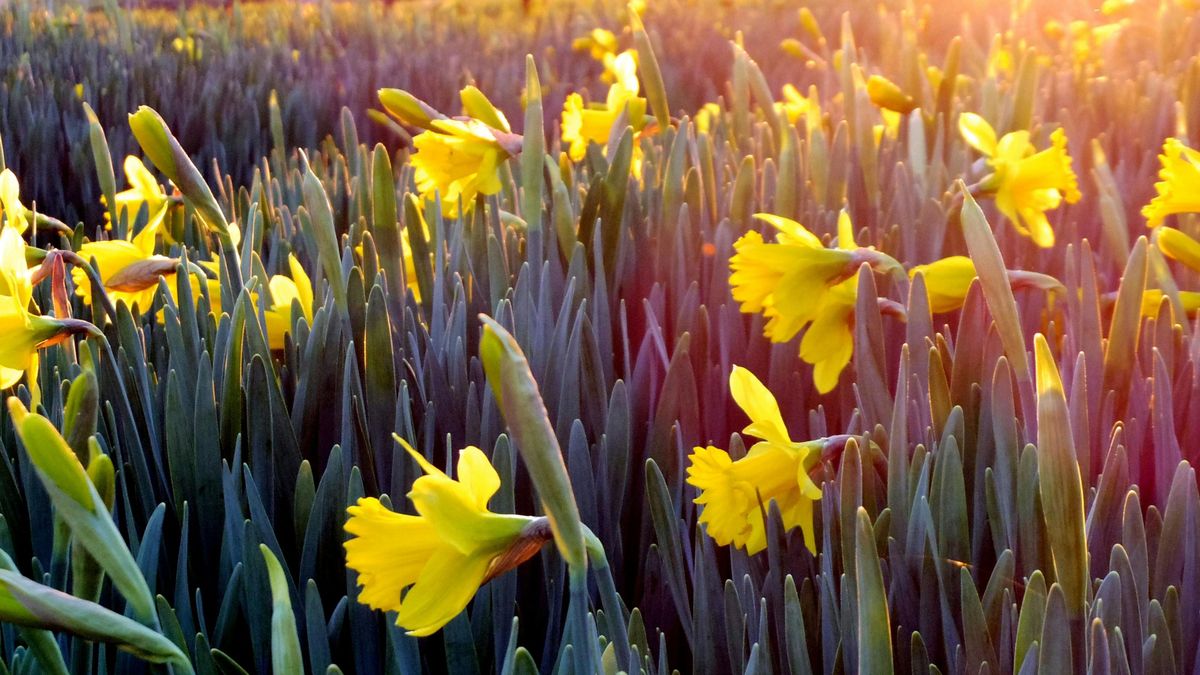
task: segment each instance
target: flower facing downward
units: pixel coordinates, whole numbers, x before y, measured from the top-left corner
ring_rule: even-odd
[[[457,480],[450,478],[396,436],[426,473],[415,481],[409,494],[418,515],[399,514],[386,508],[377,498],[363,498],[348,509],[349,518],[344,527],[353,537],[345,543],[347,566],[358,573],[359,601],[375,609],[397,612],[397,624],[415,636],[430,636],[464,610],[482,584],[533,555],[551,535],[544,519],[489,512],[487,503],[500,487],[500,477],[480,449],[471,446],[461,451],[457,466]]]
[[[1162,152],[1159,156],[1161,167],[1158,175],[1160,179],[1155,185],[1157,195],[1142,210],[1142,214],[1147,220],[1147,226],[1153,228],[1161,224],[1167,216],[1174,214],[1200,212],[1200,153],[1184,145],[1178,138],[1168,138],[1164,143]]]
[[[743,458],[733,461],[727,451],[711,446],[695,448],[690,458],[687,482],[701,491],[695,502],[703,507],[699,521],[718,545],[736,545],[752,555],[766,548],[766,531],[763,515],[772,500],[778,505],[785,529],[801,527],[807,548],[815,554],[816,546],[813,512],[814,502],[821,499],[821,491],[808,472],[820,463],[823,440],[800,443],[790,439],[774,396],[751,372],[735,366],[730,376],[730,390],[735,401],[751,420],[742,433],[760,439]]]
[[[74,334],[99,332],[91,323],[74,319],[60,319],[30,312],[26,302],[14,295],[0,295],[0,389],[11,387],[18,383],[27,371],[30,375],[30,387],[36,387],[35,380],[38,366],[37,351],[61,342]],[[6,270],[0,276],[5,278],[4,285],[10,288],[18,284]]]
[[[982,182],[983,189],[994,193],[997,207],[1021,234],[1031,239],[1038,247],[1049,248],[1054,245],[1055,237],[1045,212],[1058,208],[1063,201],[1075,204],[1081,197],[1066,145],[1067,139],[1061,127],[1050,134],[1051,147],[1038,152],[1031,141],[1029,132],[1024,130],[1007,133],[998,140],[992,127],[980,115],[964,112],[959,118],[959,129],[966,142],[987,157],[993,173]]]

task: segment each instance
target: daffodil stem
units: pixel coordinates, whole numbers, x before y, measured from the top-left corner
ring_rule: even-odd
[[[589,604],[587,582],[586,567],[571,566],[569,570],[569,585],[568,632],[571,636],[570,644],[572,648],[572,673],[602,673],[596,642],[592,637],[588,621],[588,610]]]
[[[608,637],[613,642],[619,671],[632,672],[633,657],[627,630],[627,613],[616,588],[607,559],[606,552],[601,541],[590,529],[584,526],[585,545],[595,577],[608,624]]]
[[[116,317],[116,309],[106,292],[104,285],[96,269],[76,252],[64,249],[58,249],[64,260],[82,269],[88,277],[94,298],[99,298],[105,315],[115,321]],[[93,323],[102,327],[103,321],[96,321],[95,313],[93,308]]]

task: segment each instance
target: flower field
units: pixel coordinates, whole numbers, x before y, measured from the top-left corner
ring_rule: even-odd
[[[89,7],[16,0],[0,6],[0,661],[0,674],[754,673],[1200,674],[1200,427],[1200,231],[1200,6],[1188,0],[1028,2],[661,0],[636,3],[382,0],[129,9],[116,0]]]

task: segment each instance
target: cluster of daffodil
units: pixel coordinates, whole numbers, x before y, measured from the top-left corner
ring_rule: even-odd
[[[584,158],[588,146],[593,143],[607,147],[615,129],[619,133],[629,126],[636,133],[631,162],[633,176],[641,176],[642,152],[637,140],[648,129],[647,100],[638,96],[640,89],[637,70],[637,52],[629,48],[619,52],[617,38],[607,30],[595,29],[587,36],[577,39],[573,46],[580,50],[587,49],[604,67],[602,81],[610,85],[604,102],[585,103],[583,96],[574,91],[565,98],[561,119],[561,137],[571,161],[578,162]]]
[[[0,174],[0,199],[3,227],[0,231],[0,333],[5,338],[0,351],[0,388],[11,388],[28,372],[28,384],[36,395],[37,349],[55,344],[71,334],[96,330],[90,324],[65,317],[40,316],[32,299],[32,287],[49,273],[44,263],[28,268],[27,261],[45,258],[60,266],[64,260],[75,263],[69,273],[76,293],[86,305],[98,296],[92,280],[99,280],[106,303],[123,303],[133,310],[147,312],[153,307],[162,279],[175,298],[180,259],[157,254],[160,239],[166,236],[165,222],[173,210],[183,205],[179,198],[168,194],[138,157],[128,156],[123,164],[129,188],[115,195],[115,212],[125,226],[126,237],[84,242],[75,253],[28,248],[23,237],[35,215],[19,201],[19,181],[9,169]],[[314,302],[312,282],[298,258],[288,254],[289,276],[272,274],[267,283],[271,301],[263,309],[264,328],[271,349],[284,349],[286,336],[300,316],[311,323]],[[220,263],[215,259],[189,263],[187,275],[194,299],[206,294],[215,313],[221,311]],[[133,235],[132,226],[144,212],[147,222]],[[229,228],[237,241],[237,227]],[[411,253],[404,252],[411,267]],[[64,298],[60,311],[68,309]],[[250,295],[257,302],[258,293]]]

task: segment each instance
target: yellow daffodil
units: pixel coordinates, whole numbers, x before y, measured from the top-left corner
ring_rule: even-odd
[[[1169,258],[1176,260],[1195,271],[1200,272],[1200,243],[1188,235],[1179,230],[1168,227],[1161,227],[1154,232],[1154,240],[1161,252]]]
[[[1075,203],[1081,196],[1066,145],[1067,139],[1061,127],[1051,133],[1051,147],[1038,152],[1031,141],[1029,132],[1024,130],[1007,133],[998,140],[992,127],[980,115],[964,112],[959,119],[960,132],[967,143],[987,157],[993,173],[982,182],[981,189],[995,194],[996,205],[1021,234],[1030,238],[1039,247],[1048,248],[1054,245],[1055,235],[1044,212],[1057,208],[1062,202]]]
[[[601,62],[605,55],[617,53],[618,45],[617,38],[611,31],[601,28],[594,28],[587,35],[576,38],[572,41],[572,50],[577,51],[588,51],[593,59]]]
[[[458,216],[460,199],[464,207],[469,207],[478,194],[490,195],[498,193],[501,187],[499,172],[501,164],[513,155],[503,147],[489,127],[473,119],[464,121],[456,120],[433,120],[434,130],[424,132],[414,137],[413,144],[417,151],[412,157],[417,187],[424,200],[432,200],[436,194],[440,195],[442,212],[448,217]]]
[[[1161,303],[1165,295],[1161,289],[1146,289],[1143,294],[1141,308],[1142,315],[1147,318],[1153,318],[1158,316]],[[1195,315],[1200,309],[1200,292],[1190,291],[1178,291],[1179,299],[1185,313],[1190,316]]]
[[[971,284],[977,275],[973,262],[968,256],[951,256],[931,263],[913,267],[909,272],[910,278],[920,272],[924,279],[931,313],[947,313],[959,309],[964,303]],[[1045,274],[1021,270],[1006,270],[1010,285],[1015,289],[1034,288],[1053,293],[1065,293],[1065,288],[1057,279]]]
[[[26,243],[15,228],[5,226],[0,231],[0,296],[10,296],[16,298],[22,306],[28,307],[32,298],[32,277],[25,256]]]
[[[24,206],[20,200],[19,193],[19,182],[15,174],[9,169],[4,169],[0,174],[0,212],[4,217],[4,222],[10,227],[14,228],[19,234],[23,234],[32,222],[34,213]]]
[[[776,243],[767,243],[757,231],[746,232],[734,245],[735,253],[730,259],[732,295],[744,313],[760,313],[767,319],[763,333],[773,342],[788,342],[807,326],[808,330],[800,344],[800,357],[814,367],[814,383],[820,393],[831,392],[852,355],[853,342],[850,338],[857,292],[858,267],[865,263],[884,271],[897,272],[900,265],[889,257],[872,249],[859,247],[854,241],[852,223],[844,211],[838,219],[838,248],[825,248],[817,237],[796,221],[771,214],[755,214],[777,229]]]
[[[734,244],[735,253],[730,260],[732,297],[739,302],[743,313],[762,313],[768,320],[764,330],[767,337],[776,343],[789,341],[814,318],[820,301],[832,286],[853,273],[852,256],[848,250],[826,249],[817,237],[795,221],[768,214],[757,214],[778,230],[775,243],[766,242],[757,231],[749,231]]]
[[[118,215],[125,218],[132,225],[144,203],[149,221],[144,228],[156,230],[170,208],[170,198],[152,174],[138,157],[130,155],[125,158],[123,167],[126,178],[130,188],[115,194]]]
[[[814,502],[821,499],[821,490],[808,473],[820,463],[823,440],[804,443],[791,441],[774,395],[746,368],[735,366],[730,376],[730,391],[736,403],[751,420],[742,433],[760,439],[743,458],[733,461],[727,451],[711,446],[695,448],[690,458],[687,482],[701,491],[694,501],[703,507],[698,520],[717,544],[741,547],[750,555],[766,549],[766,531],[763,515],[772,500],[777,503],[785,529],[801,527],[808,551],[816,553],[816,534],[813,521]]]
[[[451,479],[408,445],[400,441],[426,473],[414,482],[409,495],[418,515],[395,513],[374,498],[363,498],[349,508],[345,530],[354,536],[345,543],[347,567],[356,571],[361,589],[359,601],[375,609],[397,612],[396,624],[408,630],[410,635],[425,636],[434,633],[464,610],[482,584],[533,554],[548,537],[548,533],[539,535],[538,547],[522,547],[520,560],[512,558],[514,546],[520,544],[529,527],[540,520],[518,515],[492,513],[487,503],[500,487],[500,478],[481,450],[470,446],[461,451],[457,465],[457,480]]]
[[[310,325],[313,319],[313,288],[310,279],[297,258],[289,253],[289,266],[290,276],[275,275],[270,278],[269,284],[273,305],[264,312],[265,326],[270,349],[275,350],[283,349],[285,345],[285,333],[291,332],[293,324],[293,301],[298,302],[303,316]]]
[[[782,89],[783,100],[776,103],[776,111],[785,115],[790,124],[796,124],[800,119],[804,119],[806,129],[809,134],[822,124],[822,112],[816,87],[811,85],[806,96],[801,94],[797,88],[790,84],[785,84]]]
[[[14,295],[0,295],[0,388],[8,388],[17,384],[25,374],[29,373],[29,386],[37,399],[37,387],[38,349],[57,344],[71,335],[84,332],[97,333],[97,329],[89,323],[73,319],[61,319],[30,313],[27,300]],[[5,288],[15,288],[20,286],[20,282],[11,278],[11,272],[0,269],[0,278],[5,279],[1,285]]]
[[[412,139],[416,152],[411,159],[418,190],[424,200],[432,200],[440,195],[442,213],[448,217],[457,217],[460,203],[469,210],[478,194],[495,195],[501,188],[499,172],[502,163],[520,152],[522,140],[520,136],[512,133],[502,113],[475,87],[466,87],[459,94],[468,117],[452,120],[405,91],[397,89],[383,89],[379,91],[380,101],[388,112],[406,124],[425,130]]]
[[[1175,214],[1200,212],[1200,153],[1186,146],[1177,138],[1167,138],[1163,145],[1162,152],[1159,156],[1161,167],[1158,175],[1160,180],[1155,183],[1157,194],[1150,203],[1143,207],[1142,214],[1147,220],[1147,226],[1153,228],[1161,224],[1167,216]]]
[[[629,51],[615,58],[614,69],[617,73],[614,83],[610,86],[605,102],[601,104],[585,105],[582,96],[577,93],[570,93],[564,103],[561,125],[561,135],[563,143],[568,145],[568,154],[572,161],[582,160],[590,143],[606,145],[619,118],[624,112],[628,123],[636,133],[644,129],[647,104],[646,99],[638,97],[639,87],[636,71],[636,62]],[[640,146],[634,143],[634,175],[641,175],[636,167],[640,165]]]
[[[25,259],[25,243],[15,227],[4,226],[0,231],[0,388],[13,387],[27,372],[29,384],[35,403],[41,398],[37,382],[38,360],[36,345],[45,338],[39,336],[32,324],[36,315],[28,312],[32,299],[32,278]]]
[[[79,254],[88,263],[95,257],[100,278],[110,299],[115,303],[122,299],[131,309],[135,306],[146,312],[150,307],[158,288],[158,278],[163,277],[172,285],[177,259],[154,254],[155,238],[162,219],[160,219],[144,228],[130,240],[114,240],[87,242],[80,247]],[[91,280],[82,268],[73,268],[72,275],[77,294],[87,303],[91,302]]]

